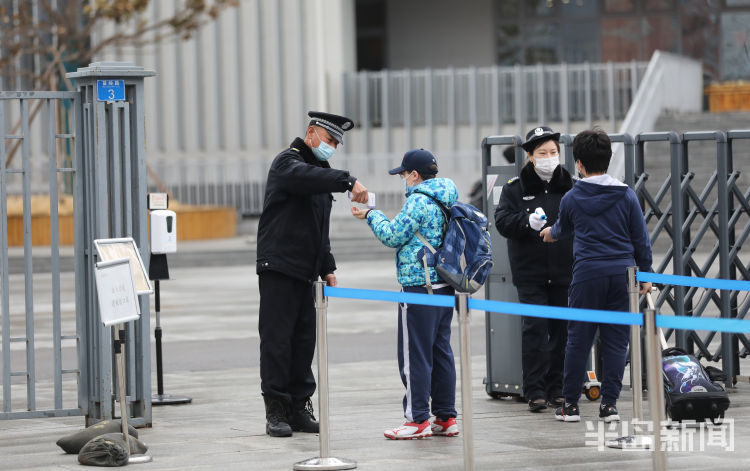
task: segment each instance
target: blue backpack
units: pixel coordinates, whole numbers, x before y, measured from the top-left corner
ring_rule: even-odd
[[[437,249],[432,246],[421,233],[417,232],[417,236],[435,258],[431,261],[425,252],[422,258],[425,266],[425,274],[428,290],[432,292],[427,267],[433,265],[439,277],[459,292],[474,293],[486,282],[493,264],[492,258],[491,239],[488,230],[488,218],[472,205],[460,202],[456,202],[449,208],[432,196],[424,193],[418,192],[432,199],[440,208],[444,214],[446,222],[446,227],[442,246]]]

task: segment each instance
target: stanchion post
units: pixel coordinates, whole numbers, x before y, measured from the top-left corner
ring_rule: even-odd
[[[468,301],[469,295],[466,293],[456,293],[456,306],[459,318],[460,355],[461,397],[462,411],[464,467],[464,471],[474,471],[472,410],[471,369],[470,342],[470,312],[468,308]]]
[[[633,433],[607,442],[607,446],[611,448],[646,449],[650,447],[650,438],[639,434],[637,425],[643,423],[642,376],[641,360],[642,356],[640,326],[636,324],[631,324],[630,331],[630,368],[633,399],[633,418],[632,425]],[[636,278],[637,267],[627,267],[626,273],[630,312],[640,315],[639,302],[639,284]]]
[[[318,280],[315,284],[315,301],[317,328],[318,368],[319,423],[320,458],[324,459],[329,457],[329,413],[328,390],[327,349],[327,301],[324,295],[324,283]]]
[[[643,418],[642,381],[642,370],[641,365],[642,357],[640,324],[631,324],[630,347],[631,345],[630,360],[631,384],[633,392],[633,417],[634,421],[642,422]],[[628,291],[630,312],[640,314],[639,297],[639,284],[636,278],[637,267],[627,267],[627,273]]]
[[[652,453],[653,469],[657,471],[666,470],[666,454],[662,448],[661,437],[661,430],[664,419],[664,392],[662,373],[662,361],[660,341],[656,327],[654,309],[648,308],[644,310],[644,323],[647,366],[647,374],[649,397],[650,416],[653,434],[653,448]]]
[[[325,282],[317,280],[314,284],[314,303],[316,311],[318,362],[318,398],[320,456],[295,463],[293,467],[294,470],[341,470],[354,469],[358,466],[355,461],[329,457],[329,414],[328,391],[327,348],[327,300],[324,295]]]

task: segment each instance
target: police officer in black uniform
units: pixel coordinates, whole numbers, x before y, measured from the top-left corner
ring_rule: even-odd
[[[368,190],[347,171],[330,168],[328,161],[339,144],[343,144],[344,133],[354,127],[350,118],[319,112],[309,112],[310,120],[304,139],[296,138],[289,147],[276,156],[269,169],[263,209],[258,226],[256,271],[259,276],[260,305],[259,318],[261,387],[266,408],[266,433],[272,436],[291,436],[293,431],[317,433],[320,429],[314,418],[310,399],[316,387],[311,366],[315,348],[316,334],[313,282],[319,278],[336,287],[335,262],[330,250],[329,223],[333,197],[331,193],[351,191],[353,202],[367,203]]]
[[[521,303],[568,307],[568,288],[571,281],[573,260],[572,238],[561,240],[552,244],[545,244],[539,236],[539,231],[546,225],[553,225],[557,219],[562,196],[573,186],[572,176],[559,163],[559,134],[544,126],[530,130],[522,147],[527,153],[529,161],[522,169],[521,174],[504,185],[494,217],[497,230],[508,239],[508,250],[513,281]],[[561,406],[565,350],[567,338],[567,321],[524,316],[522,332],[523,395],[529,402],[529,411],[539,412],[548,406]],[[536,208],[542,208],[545,218]]]

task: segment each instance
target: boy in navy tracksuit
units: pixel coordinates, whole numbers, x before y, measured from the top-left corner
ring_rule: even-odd
[[[569,306],[575,308],[621,311],[630,311],[626,283],[626,268],[635,264],[640,271],[651,271],[652,255],[648,231],[635,193],[623,183],[606,174],[612,152],[610,139],[604,131],[596,129],[581,132],[574,139],[573,150],[576,167],[583,177],[562,199],[557,223],[539,233],[546,243],[574,235],[574,264],[572,281],[569,292]],[[607,422],[619,420],[616,404],[621,389],[629,340],[629,325],[569,321],[565,361],[563,393],[565,404],[556,410],[556,419],[566,421],[581,421],[577,404],[585,378],[586,362],[598,328],[602,346],[602,399],[599,416]],[[651,283],[641,283],[641,294],[651,291]]]

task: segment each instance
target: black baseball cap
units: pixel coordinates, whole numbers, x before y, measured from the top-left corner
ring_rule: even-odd
[[[546,126],[541,126],[533,129],[526,134],[526,142],[522,143],[522,147],[527,153],[532,153],[537,144],[542,141],[552,140],[559,141],[560,133],[556,133],[550,128]]]
[[[389,171],[388,173],[392,175],[398,174],[406,171],[410,172],[416,170],[418,173],[428,175],[434,175],[438,173],[438,168],[436,159],[432,153],[421,148],[408,151],[404,155],[400,166]]]

